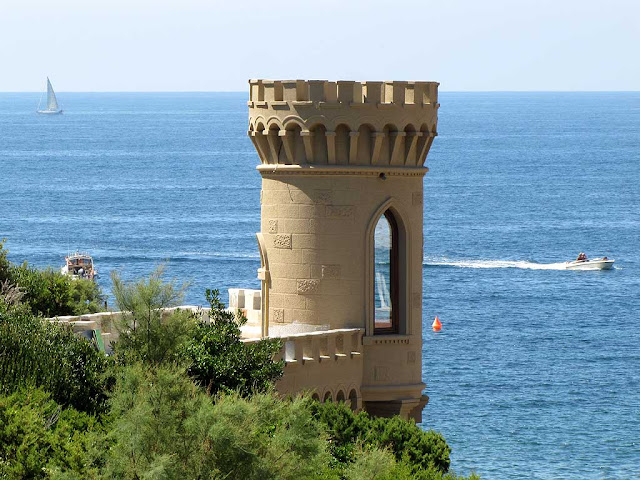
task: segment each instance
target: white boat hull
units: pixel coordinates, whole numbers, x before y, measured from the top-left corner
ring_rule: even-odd
[[[594,260],[579,261],[566,262],[566,269],[575,270],[607,270],[612,268],[615,260],[594,259]]]
[[[40,114],[53,115],[62,114],[63,112],[63,110],[52,111],[48,110],[38,110],[37,113]]]

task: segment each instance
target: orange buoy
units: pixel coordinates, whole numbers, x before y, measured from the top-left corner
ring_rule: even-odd
[[[438,317],[439,316],[436,316],[432,324],[432,328],[434,332],[438,332],[442,329],[442,325]]]

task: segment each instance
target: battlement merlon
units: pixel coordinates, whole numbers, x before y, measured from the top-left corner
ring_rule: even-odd
[[[399,167],[422,167],[437,131],[437,97],[438,83],[401,81],[371,82],[308,80],[250,80],[249,121],[249,134],[263,164],[302,165],[359,165]]]

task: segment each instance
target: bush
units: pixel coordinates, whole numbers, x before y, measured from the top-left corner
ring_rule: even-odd
[[[281,350],[281,342],[277,339],[266,339],[253,343],[245,343],[241,341],[241,327],[247,320],[243,315],[229,312],[221,301],[217,290],[207,290],[206,295],[211,307],[209,315],[211,323],[201,323],[197,325],[191,340],[184,348],[183,355],[188,366],[187,373],[213,396],[219,392],[236,392],[245,396],[255,392],[264,392],[271,388],[276,380],[283,375],[284,361],[275,362],[273,358]]]
[[[344,403],[316,402],[313,407],[314,414],[326,427],[332,440],[331,445],[331,452],[337,465],[347,466],[354,461],[359,445],[368,448],[386,449],[392,453],[397,461],[407,463],[415,472],[433,470],[444,474],[448,471],[450,463],[450,449],[441,434],[420,429],[415,423],[404,420],[399,417],[387,418],[372,417],[365,412],[354,414]]]
[[[64,409],[50,398],[44,391],[36,389],[17,392],[7,397],[0,397],[0,478],[50,478],[50,473],[54,470],[72,470],[87,478],[87,472],[85,461],[91,440],[91,432],[102,432],[102,426],[94,417],[70,408]]]
[[[24,387],[34,386],[43,388],[52,395],[53,400],[64,406],[72,406],[81,411],[90,412],[101,411],[104,407],[108,380],[105,375],[109,364],[108,358],[98,351],[88,342],[75,336],[69,326],[51,322],[34,316],[25,305],[9,305],[0,298],[0,394],[10,394]]]
[[[215,403],[176,367],[161,367],[147,368],[141,365],[133,365],[123,369],[112,398],[112,415],[114,421],[110,436],[112,446],[106,455],[105,477],[126,479],[143,478],[222,478],[247,480],[317,478],[331,478],[328,466],[325,437],[321,424],[311,416],[308,399],[299,399],[292,402],[283,402],[273,395],[257,395],[248,400],[235,395],[218,397]]]

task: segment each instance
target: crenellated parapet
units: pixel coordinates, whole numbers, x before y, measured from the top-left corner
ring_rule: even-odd
[[[310,80],[250,80],[249,121],[249,135],[264,165],[281,165],[422,167],[437,131],[438,83],[401,81],[369,82]]]

